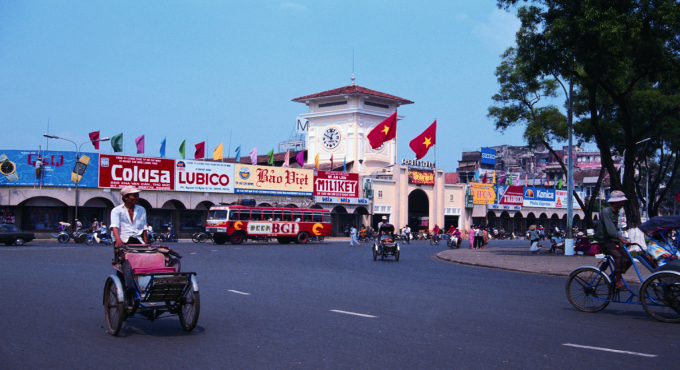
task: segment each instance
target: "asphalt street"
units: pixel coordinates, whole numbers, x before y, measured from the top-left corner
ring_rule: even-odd
[[[201,297],[201,311],[197,328],[191,333],[183,332],[175,315],[152,322],[128,318],[119,337],[110,337],[105,328],[102,293],[106,277],[111,274],[112,247],[29,243],[22,247],[0,247],[0,292],[0,369],[140,368],[339,369],[425,368],[430,369],[493,369],[654,368],[675,368],[680,359],[677,340],[678,325],[660,323],[648,316],[640,305],[611,304],[607,309],[593,315],[575,310],[565,297],[566,277],[530,274],[457,264],[437,259],[436,254],[446,249],[445,245],[431,246],[426,241],[403,245],[400,260],[373,261],[369,245],[351,248],[344,241],[299,245],[268,243],[233,245],[179,243],[170,246],[183,255],[182,271],[197,271]],[[524,242],[493,242],[505,245],[525,248]]]

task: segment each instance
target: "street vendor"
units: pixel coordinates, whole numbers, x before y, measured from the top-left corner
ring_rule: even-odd
[[[110,226],[112,233],[115,238],[115,247],[119,247],[125,244],[148,244],[147,237],[147,233],[144,228],[147,222],[146,212],[144,208],[139,205],[139,196],[140,190],[128,185],[121,190],[123,204],[114,207],[111,213],[111,221]]]
[[[622,280],[622,276],[632,264],[627,252],[622,249],[631,243],[623,238],[619,233],[617,228],[619,211],[628,200],[623,192],[617,190],[611,192],[608,202],[611,205],[600,212],[600,222],[596,228],[595,239],[599,241],[600,247],[613,257],[615,266],[614,271],[616,282],[615,286],[617,290],[622,291],[628,290]]]

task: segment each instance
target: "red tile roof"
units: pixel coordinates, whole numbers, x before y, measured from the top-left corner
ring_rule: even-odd
[[[366,88],[356,85],[349,85],[347,86],[338,88],[314,94],[303,96],[291,100],[294,101],[301,101],[316,98],[335,96],[341,95],[358,94],[362,94],[369,95],[398,101],[402,104],[413,104],[413,102],[407,99],[402,98],[392,95],[380,92]]]

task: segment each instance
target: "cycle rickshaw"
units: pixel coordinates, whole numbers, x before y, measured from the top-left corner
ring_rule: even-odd
[[[200,311],[200,296],[195,272],[181,272],[180,255],[166,247],[158,245],[129,245],[114,249],[114,257],[112,264],[116,272],[106,280],[103,297],[107,330],[110,334],[116,336],[119,332],[123,322],[132,317],[154,321],[166,312],[179,317],[180,324],[185,331],[192,331],[196,326]]]
[[[396,241],[394,233],[395,229],[393,225],[389,224],[382,224],[378,232],[378,237],[373,247],[373,260],[376,261],[379,255],[383,260],[390,255],[394,256],[396,261],[399,261],[400,253],[400,249],[399,245]]]
[[[637,228],[650,238],[650,245],[661,249],[664,257],[660,266],[650,254],[651,247],[645,249],[644,253],[636,256],[633,265],[641,285],[636,295],[630,284],[623,279],[624,286],[628,289],[620,291],[615,289],[615,278],[613,270],[614,263],[612,257],[607,254],[601,261],[598,267],[589,266],[579,267],[571,273],[566,285],[567,298],[574,307],[581,311],[588,312],[597,312],[602,310],[612,302],[631,304],[641,304],[648,314],[659,321],[672,323],[680,322],[680,260],[677,260],[678,244],[677,230],[680,226],[680,216],[654,217]],[[643,280],[638,269],[638,264],[648,269],[652,274]],[[622,248],[629,256],[633,262],[630,252],[626,248]]]

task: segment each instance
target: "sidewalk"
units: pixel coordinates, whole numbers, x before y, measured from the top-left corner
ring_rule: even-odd
[[[593,256],[583,255],[566,256],[562,254],[546,254],[547,248],[543,248],[539,254],[532,254],[527,247],[488,247],[480,250],[466,248],[447,250],[438,253],[437,257],[442,260],[467,265],[507,270],[520,272],[559,276],[568,276],[575,269],[582,266],[597,266],[600,260]],[[632,266],[624,276],[628,282],[638,282],[635,270]],[[644,280],[651,273],[638,263],[638,268]]]

